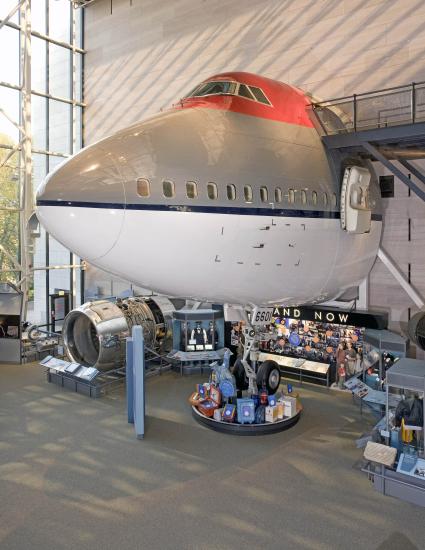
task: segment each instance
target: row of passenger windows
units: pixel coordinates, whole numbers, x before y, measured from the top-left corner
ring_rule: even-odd
[[[330,205],[334,208],[337,206],[337,195],[334,193],[329,196],[325,191],[319,194],[315,191],[289,189],[285,195],[281,187],[275,187],[273,192],[269,192],[268,186],[261,186],[259,190],[259,198],[262,203],[274,203],[278,204],[284,202],[291,204],[300,203],[304,205],[309,203],[315,206],[322,206],[326,207]],[[137,192],[140,197],[147,198],[150,196],[150,183],[148,179],[142,178],[137,181]],[[175,197],[175,185],[173,181],[169,180],[162,181],[162,191],[165,198],[170,199]],[[196,199],[198,196],[198,183],[189,180],[186,184],[186,195],[188,199]],[[210,182],[206,185],[207,195],[210,200],[216,200],[220,197],[216,183]],[[252,203],[254,200],[254,194],[252,186],[248,185],[243,185],[243,198],[245,203]],[[226,198],[230,201],[235,201],[238,197],[236,186],[229,183],[226,187]]]

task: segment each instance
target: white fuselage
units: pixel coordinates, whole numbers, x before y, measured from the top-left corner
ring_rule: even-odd
[[[368,274],[375,260],[381,236],[382,222],[378,214],[373,219],[369,233],[351,234],[341,229],[338,204],[332,204],[333,193],[339,198],[339,182],[331,170],[317,130],[271,121],[259,121],[245,115],[205,109],[183,111],[166,113],[115,135],[84,150],[53,173],[38,193],[38,216],[48,231],[67,247],[96,266],[158,293],[210,302],[266,305],[273,304],[293,305],[323,302],[334,298],[361,282]],[[147,178],[150,182],[150,197],[137,196],[136,178]],[[175,183],[175,197],[166,199],[162,194],[164,178]],[[186,195],[186,181],[197,182],[197,198],[189,199]],[[208,181],[218,185],[218,199],[209,199],[206,189]],[[236,187],[237,199],[228,200],[225,187],[231,183]],[[255,197],[248,203],[244,198],[244,187],[249,184]],[[265,202],[258,193],[261,186],[267,186],[269,199]],[[282,202],[276,202],[275,187],[283,189]],[[295,189],[295,201],[289,203],[288,192]],[[373,201],[379,201],[378,192],[373,189]],[[324,193],[329,197],[326,205],[321,201]],[[306,191],[306,202],[301,195],[302,189]],[[318,198],[312,203],[313,191]]]

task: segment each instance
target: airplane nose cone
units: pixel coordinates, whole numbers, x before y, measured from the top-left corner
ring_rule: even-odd
[[[124,184],[120,166],[120,160],[106,147],[97,144],[87,148],[65,162],[48,175],[37,191],[36,201],[38,218],[49,233],[66,247],[85,259],[93,261],[107,254],[117,242],[123,224],[125,204]]]

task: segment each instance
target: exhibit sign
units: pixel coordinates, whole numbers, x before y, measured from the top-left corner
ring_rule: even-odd
[[[277,307],[273,308],[273,318],[286,318],[327,323],[332,323],[357,327],[371,328],[381,330],[386,329],[388,325],[388,314],[383,312],[378,312],[354,310],[353,311],[334,308],[329,308],[325,307],[321,308],[299,306],[301,307],[294,307]]]

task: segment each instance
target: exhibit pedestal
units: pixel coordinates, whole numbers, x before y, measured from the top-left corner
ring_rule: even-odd
[[[302,412],[302,406],[299,405],[295,415],[291,417],[285,417],[281,420],[259,424],[246,424],[232,423],[218,420],[204,415],[194,406],[192,406],[192,416],[196,421],[210,429],[223,433],[242,436],[253,436],[273,434],[283,431],[295,425],[298,421]]]

